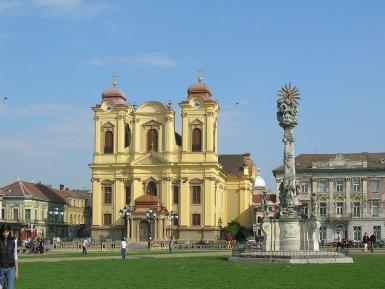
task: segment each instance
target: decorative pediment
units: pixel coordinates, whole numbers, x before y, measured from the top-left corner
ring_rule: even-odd
[[[168,162],[154,152],[152,151],[143,157],[132,163],[132,166],[149,165],[154,165],[167,164]]]
[[[334,197],[335,200],[338,201],[344,201],[344,196],[341,194],[335,194]]]
[[[352,201],[361,201],[362,199],[362,195],[360,194],[353,194],[351,198],[352,198]]]
[[[162,125],[162,124],[154,120],[151,120],[143,124],[143,126],[154,127],[158,127]]]
[[[110,122],[109,121],[107,122],[106,123],[102,125],[102,131],[104,132],[108,131],[112,131],[112,133],[114,129],[114,125]]]
[[[198,119],[193,120],[190,124],[191,125],[201,125],[199,126],[203,125],[203,122]]]
[[[110,122],[108,121],[102,125],[102,128],[114,128],[114,125]]]

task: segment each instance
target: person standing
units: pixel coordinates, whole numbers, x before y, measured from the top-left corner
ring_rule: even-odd
[[[169,248],[169,252],[171,255],[173,246],[174,240],[173,242],[173,237],[171,236],[169,240],[169,244],[168,242]]]
[[[369,237],[367,234],[367,233],[366,231],[363,237],[364,252],[367,252],[368,251],[368,247]]]
[[[7,289],[14,289],[15,282],[18,278],[19,272],[18,267],[17,244],[17,240],[11,237],[10,230],[11,232],[11,228],[9,224],[3,224],[0,230],[0,269],[1,287],[4,288],[5,283]]]
[[[41,234],[38,238],[38,250],[40,254],[43,254],[44,252],[43,237],[42,239]]]
[[[341,250],[341,237],[339,233],[340,232],[337,232],[336,243],[337,241],[337,246],[336,250],[337,252]]]
[[[372,253],[374,252],[374,248],[376,240],[375,234],[373,233],[370,237],[369,239],[371,244],[371,245],[370,249]]]
[[[123,237],[121,241],[121,253],[122,259],[125,259],[126,255],[126,252],[127,244],[124,237]]]
[[[231,234],[229,231],[226,238],[227,248],[229,250],[233,249],[232,248],[232,243],[233,239]]]
[[[83,250],[82,255],[87,256],[87,249],[89,245],[87,238],[85,238],[82,245]]]

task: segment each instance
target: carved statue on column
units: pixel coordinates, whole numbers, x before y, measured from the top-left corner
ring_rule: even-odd
[[[310,218],[316,220],[320,219],[319,218],[319,214],[317,208],[317,198],[316,193],[313,192],[311,196],[310,203],[311,210],[310,214]]]
[[[297,88],[289,83],[289,85],[284,85],[278,92],[279,98],[277,102],[277,117],[279,124],[284,130],[284,136],[283,140],[284,144],[284,177],[279,189],[279,195],[280,203],[277,217],[281,219],[299,219],[298,203],[298,199],[297,197],[299,189],[295,182],[294,144],[294,135],[293,130],[297,123],[298,101],[300,93]]]

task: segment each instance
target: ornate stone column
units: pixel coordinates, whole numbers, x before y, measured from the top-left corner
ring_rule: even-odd
[[[284,142],[284,154],[283,158],[284,162],[284,172],[283,181],[279,188],[279,200],[280,198],[279,215],[279,219],[292,219],[296,220],[299,219],[298,206],[298,200],[297,196],[299,188],[296,185],[295,179],[294,146],[294,135],[293,130],[297,123],[297,118],[299,91],[296,87],[291,87],[291,83],[289,86],[285,85],[278,93],[279,99],[277,102],[277,117],[279,124],[284,130],[284,137],[282,141]]]
[[[283,140],[284,146],[283,164],[284,168],[284,174],[283,181],[279,188],[279,196],[280,204],[278,209],[278,213],[280,233],[280,250],[300,250],[300,215],[298,211],[298,199],[297,197],[299,189],[295,181],[294,138],[294,128],[297,124],[298,101],[300,93],[297,88],[289,83],[280,89],[278,93],[279,98],[277,102],[277,117],[279,124],[284,130],[284,136]]]

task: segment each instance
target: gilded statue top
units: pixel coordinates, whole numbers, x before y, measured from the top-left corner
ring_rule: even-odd
[[[296,87],[291,85],[290,81],[288,85],[284,85],[278,92],[279,98],[277,102],[277,118],[279,122],[280,126],[285,127],[295,126],[297,123],[298,101],[300,99],[299,95],[300,95],[299,89]]]

